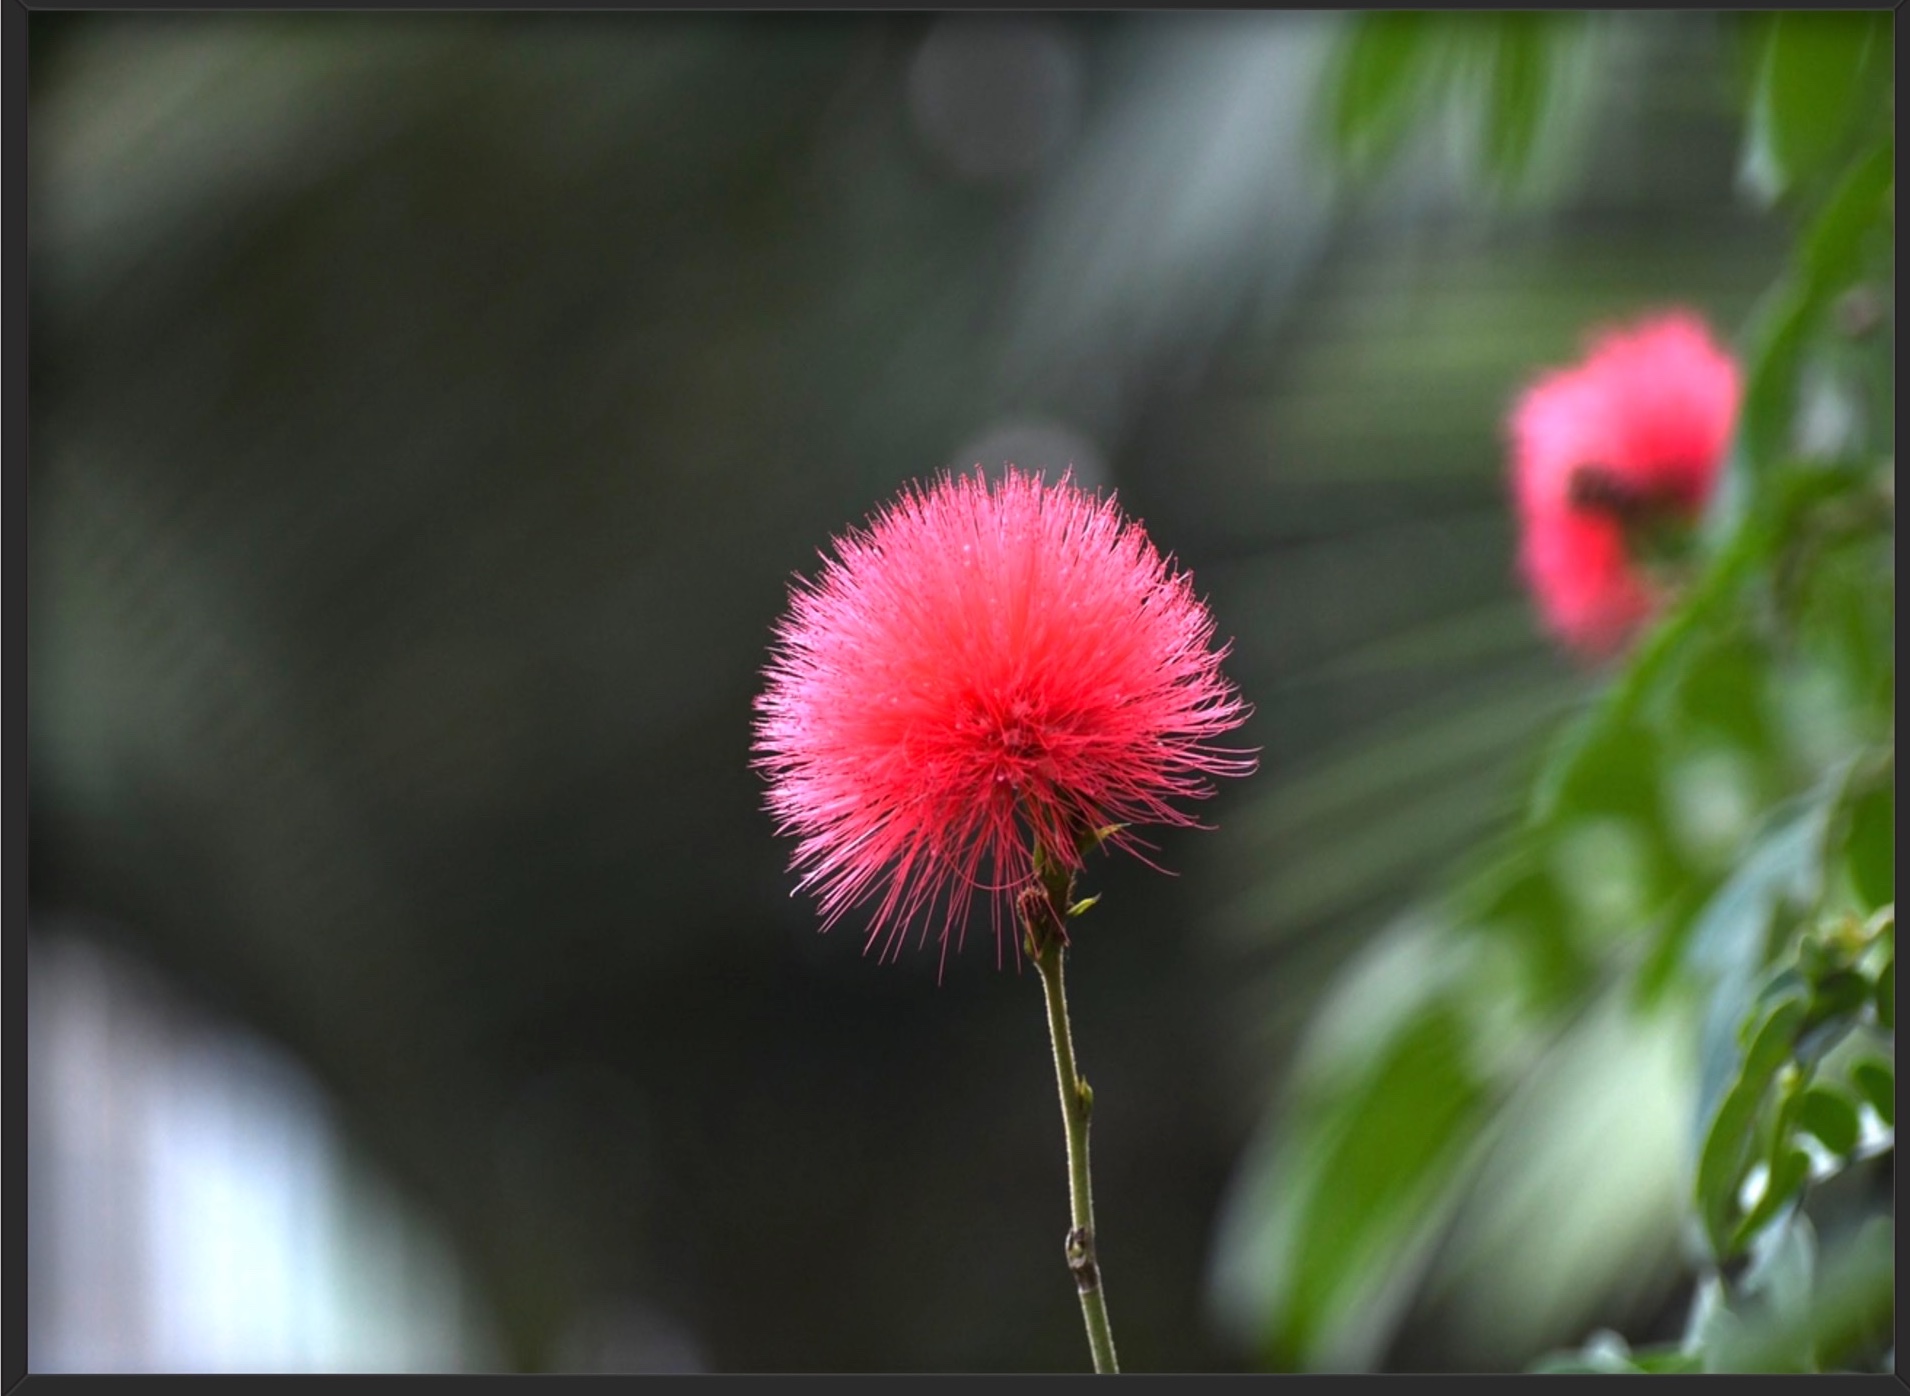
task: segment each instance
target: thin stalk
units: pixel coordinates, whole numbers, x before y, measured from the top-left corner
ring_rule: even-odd
[[[1050,928],[1037,928],[1033,913],[1024,918],[1030,954],[1043,981],[1066,1138],[1072,1224],[1065,1241],[1065,1256],[1078,1290],[1096,1373],[1118,1373],[1118,1368],[1095,1249],[1088,1139],[1093,1094],[1076,1068],[1063,980],[1066,937],[1059,927],[1066,903],[1050,896],[1042,898],[1054,922]]]

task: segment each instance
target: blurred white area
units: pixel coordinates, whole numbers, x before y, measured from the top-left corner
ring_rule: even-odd
[[[977,180],[1011,180],[1037,172],[1066,146],[1079,124],[1083,87],[1083,58],[1076,35],[1053,17],[1032,15],[957,15],[938,18],[919,47],[908,74],[908,101],[917,131],[925,145],[962,177]]]
[[[1598,1323],[1634,1323],[1662,1305],[1679,1280],[1685,1237],[1682,1229],[1692,1166],[1686,1133],[1696,1108],[1695,1028],[1682,1005],[1640,1011],[1620,992],[1610,992],[1594,1003],[1536,1065],[1506,1109],[1431,1270],[1428,1287],[1468,1334],[1490,1335],[1501,1348],[1530,1352]]]
[[[1039,194],[1016,271],[1015,310],[1000,368],[1003,386],[1019,400],[1058,401],[1099,441],[1113,441],[1124,427],[1129,385],[1170,362],[1191,376],[1245,301],[1262,316],[1275,317],[1322,251],[1333,208],[1315,156],[1317,82],[1331,52],[1338,16],[1294,13],[1138,16],[1113,64],[1133,70]]]
[[[300,1067],[271,1046],[197,1012],[142,969],[70,925],[37,926],[29,943],[28,1104],[28,1367],[31,1372],[392,1372],[486,1369],[496,1353],[482,1312],[436,1230],[340,1138],[323,1095]]]
[[[992,478],[997,478],[1008,464],[1053,480],[1068,472],[1079,487],[1094,492],[1113,483],[1105,456],[1091,439],[1058,421],[1032,418],[997,421],[963,444],[947,465],[956,474],[972,471],[978,464]]]

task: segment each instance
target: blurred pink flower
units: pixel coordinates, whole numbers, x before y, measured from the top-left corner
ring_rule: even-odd
[[[1031,836],[1071,871],[1080,865],[1077,837],[1110,824],[1195,824],[1169,801],[1211,794],[1204,776],[1247,774],[1255,759],[1208,741],[1242,723],[1250,710],[1222,674],[1211,613],[1136,523],[1065,477],[1053,486],[1012,468],[994,485],[978,473],[907,488],[860,529],[838,538],[817,579],[792,583],[789,610],[777,626],[755,723],[754,765],[765,774],[779,831],[798,837],[791,865],[818,895],[825,930],[853,906],[877,897],[866,947],[896,953],[910,923],[941,907],[941,953],[965,926],[974,890],[989,894],[999,957],[1003,912],[1032,880]],[[1133,851],[1134,841],[1123,831],[1106,841]]]
[[[1737,365],[1695,314],[1674,311],[1599,335],[1579,364],[1544,375],[1524,392],[1510,418],[1513,490],[1521,528],[1520,568],[1549,627],[1566,643],[1589,656],[1607,655],[1622,647],[1660,603],[1659,589],[1637,555],[1638,539],[1652,526],[1691,524],[1717,484],[1734,429],[1742,385]]]

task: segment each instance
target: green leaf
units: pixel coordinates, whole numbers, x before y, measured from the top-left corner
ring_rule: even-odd
[[[1624,720],[1603,703],[1580,716],[1562,735],[1539,778],[1534,805],[1534,823],[1550,823],[1560,819],[1603,814],[1635,818],[1656,812],[1659,802],[1657,737],[1642,723]]]
[[[1760,1372],[1807,1369],[1838,1370],[1868,1352],[1866,1367],[1890,1342],[1895,1270],[1893,1223],[1888,1213],[1863,1221],[1852,1238],[1834,1249],[1828,1246],[1817,1262],[1808,1304],[1801,1309],[1765,1308],[1720,1337],[1707,1357],[1706,1370]]]
[[[1743,630],[1734,628],[1714,638],[1694,636],[1686,648],[1689,656],[1676,682],[1675,709],[1679,726],[1717,735],[1742,750],[1759,756],[1772,746],[1772,724],[1766,700],[1772,656],[1768,648]]]
[[[1390,1269],[1393,1246],[1412,1225],[1429,1189],[1438,1185],[1442,1173],[1457,1166],[1460,1151],[1470,1140],[1487,1093],[1472,1068],[1466,1042],[1469,1031],[1454,1012],[1437,1011],[1404,1030],[1331,1147],[1329,1161],[1303,1221],[1297,1249],[1297,1284],[1290,1331],[1302,1350],[1337,1320],[1345,1303],[1364,1288],[1362,1271]]]
[[[1750,1152],[1752,1133],[1764,1095],[1775,1074],[1789,1059],[1796,1032],[1804,1020],[1805,1003],[1792,996],[1774,1004],[1753,1037],[1737,1077],[1719,1105],[1705,1138],[1697,1171],[1696,1193],[1701,1215],[1714,1248],[1721,1257],[1732,1251],[1729,1225]]]
[[[1656,733],[1641,722],[1616,718],[1600,707],[1579,732],[1569,737],[1542,780],[1540,822],[1553,845],[1554,856],[1549,861],[1555,872],[1561,870],[1560,858],[1569,858],[1573,830],[1602,829],[1599,838],[1614,850],[1622,840],[1627,867],[1624,878],[1611,889],[1631,893],[1632,917],[1656,907],[1679,887],[1682,860],[1667,817],[1662,769],[1663,747]]]
[[[1512,13],[1495,16],[1484,138],[1485,169],[1502,188],[1511,188],[1525,176],[1542,126],[1557,59],[1547,31],[1557,22],[1556,17],[1539,13]]]
[[[1758,1301],[1744,1314],[1752,1328],[1768,1331],[1774,1321],[1789,1321],[1794,1340],[1780,1358],[1787,1368],[1812,1371],[1817,1366],[1811,1332],[1793,1321],[1808,1313],[1817,1265],[1816,1229],[1800,1209],[1758,1235],[1750,1263],[1739,1286],[1743,1297]],[[1719,1352],[1713,1358],[1728,1360],[1727,1354]],[[1731,1336],[1742,1340],[1743,1329]]]
[[[1892,1065],[1877,1058],[1867,1058],[1853,1065],[1850,1072],[1852,1080],[1885,1125],[1894,1128],[1894,1071]]]
[[[1676,1345],[1663,1344],[1633,1350],[1633,1361],[1637,1370],[1646,1373],[1694,1373],[1702,1370],[1702,1364],[1696,1356],[1683,1352]]]
[[[1770,950],[1770,930],[1780,908],[1810,906],[1821,891],[1823,843],[1832,803],[1822,793],[1813,793],[1786,803],[1765,815],[1764,826],[1736,867],[1685,930],[1674,924],[1664,933],[1684,940],[1683,968],[1700,985],[1709,989],[1711,1001],[1701,1035],[1700,1116],[1708,1117],[1739,1070],[1740,1032],[1747,1020]],[[1808,988],[1793,975],[1764,985],[1764,998],[1794,993],[1801,1016]]]
[[[1744,1326],[1742,1320],[1732,1307],[1720,1278],[1715,1273],[1704,1277],[1695,1292],[1692,1309],[1681,1348],[1699,1361],[1699,1370],[1707,1373],[1720,1370],[1720,1356],[1737,1342]]]
[[[1845,1096],[1824,1086],[1813,1086],[1804,1092],[1796,1105],[1795,1120],[1797,1127],[1813,1135],[1835,1155],[1847,1156],[1855,1146],[1859,1135],[1859,1122],[1855,1108]]]
[[[1746,335],[1747,380],[1740,416],[1740,434],[1746,468],[1754,477],[1772,468],[1787,449],[1796,406],[1799,374],[1811,335],[1835,297],[1863,275],[1865,246],[1891,213],[1889,196],[1894,184],[1894,140],[1887,135],[1856,158],[1809,231],[1790,274],[1768,293]]]
[[[1694,1289],[1679,1350],[1698,1363],[1701,1371],[1710,1369],[1706,1358],[1737,1325],[1737,1320],[1729,1305],[1729,1298],[1719,1275],[1714,1271],[1700,1277]]]
[[[1694,877],[1680,890],[1653,924],[1648,935],[1646,955],[1637,972],[1635,990],[1640,1004],[1653,1004],[1677,982],[1681,971],[1686,968],[1685,959],[1692,932],[1705,908],[1717,891],[1717,883]]]
[[[1351,38],[1343,46],[1336,82],[1330,84],[1332,146],[1340,160],[1357,173],[1376,171],[1396,148],[1419,109],[1418,97],[1444,65],[1448,43],[1443,16],[1411,11],[1386,11],[1363,14],[1353,22]]]
[[[1727,1254],[1737,1254],[1782,1210],[1796,1200],[1809,1176],[1810,1166],[1809,1156],[1800,1149],[1790,1148],[1781,1152],[1772,1166],[1763,1191],[1750,1212],[1733,1232]]]
[[[1874,1004],[1879,1024],[1887,1030],[1894,1030],[1894,954],[1885,963],[1878,976],[1874,989]]]
[[[1854,970],[1838,968],[1832,970],[1813,984],[1810,1017],[1812,1027],[1828,1018],[1851,1017],[1858,1013],[1870,996],[1872,986],[1866,977]]]
[[[1463,884],[1454,897],[1455,919],[1493,935],[1503,936],[1518,955],[1526,991],[1541,1008],[1563,1009],[1585,991],[1595,968],[1595,962],[1573,933],[1573,913],[1546,859],[1546,841],[1523,835],[1514,841],[1510,852]]]
[[[1772,976],[1758,994],[1754,1002],[1759,1011],[1755,1018],[1740,1025],[1739,1038],[1741,1045],[1749,1046],[1753,1021],[1762,1022],[1762,1016],[1782,1000],[1796,998],[1808,1001],[1809,981],[1795,967],[1785,967]]]
[[[1607,1352],[1564,1352],[1540,1359],[1526,1370],[1536,1374],[1634,1374],[1644,1370],[1625,1358]]]
[[[1880,97],[1888,81],[1891,58],[1891,20],[1877,13],[1827,11],[1775,14],[1766,26],[1757,82],[1751,102],[1743,161],[1744,177],[1761,196],[1772,200],[1818,171],[1839,154],[1855,132],[1880,115]]]
[[[1772,1307],[1781,1312],[1797,1312],[1808,1302],[1816,1267],[1817,1249],[1815,1228],[1807,1216],[1799,1212],[1760,1238],[1751,1263],[1742,1277],[1741,1288],[1745,1296],[1764,1296]]]
[[[1866,912],[1894,902],[1894,783],[1886,779],[1856,800],[1851,807],[1846,843],[1846,857],[1853,885]]]
[[[1807,662],[1817,668],[1833,706],[1843,717],[1831,721],[1848,738],[1887,737],[1894,710],[1895,644],[1888,507],[1877,507],[1873,547],[1855,537],[1832,539],[1827,530],[1844,522],[1835,517],[1847,510],[1828,501],[1810,519],[1789,561],[1793,576],[1781,599],[1794,620],[1799,647]],[[1859,497],[1840,502],[1861,509]]]
[[[1853,971],[1839,969],[1813,985],[1809,1011],[1803,1036],[1830,1027],[1839,1028],[1839,1036],[1856,1026],[1857,1017],[1871,996],[1874,987],[1866,977]]]
[[[1526,1370],[1536,1373],[1675,1373],[1700,1371],[1698,1357],[1671,1345],[1662,1344],[1633,1350],[1620,1335],[1604,1329],[1578,1350],[1555,1353],[1543,1358]]]
[[[1349,1044],[1365,1059],[1351,1078],[1336,1060],[1319,1065],[1282,1118],[1278,1146],[1251,1173],[1226,1227],[1217,1266],[1222,1302],[1236,1323],[1258,1335],[1273,1366],[1291,1368],[1363,1358],[1345,1351],[1350,1333],[1376,1323],[1384,1291],[1411,1267],[1449,1211],[1492,1093],[1474,1064],[1470,1030],[1456,1004],[1434,1000],[1399,1021],[1376,1052],[1369,1043]]]
[[[1869,996],[1869,976],[1860,969],[1861,962],[1880,946],[1886,949],[1895,942],[1887,938],[1894,919],[1888,910],[1866,919],[1848,911],[1825,914],[1801,937],[1796,948],[1796,967],[1813,986],[1813,992],[1826,999],[1848,997],[1854,1007]],[[1842,976],[1855,974],[1861,982],[1854,986],[1831,982]]]

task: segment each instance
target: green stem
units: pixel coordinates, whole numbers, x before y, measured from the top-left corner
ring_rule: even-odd
[[[1072,1224],[1065,1241],[1066,1260],[1077,1285],[1096,1373],[1117,1373],[1118,1369],[1096,1255],[1088,1149],[1088,1132],[1093,1093],[1076,1068],[1063,982],[1063,962],[1067,942],[1058,926],[1068,904],[1050,891],[1043,900],[1054,922],[1049,928],[1037,927],[1034,913],[1023,918],[1030,952],[1043,981],[1066,1138]]]

